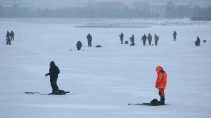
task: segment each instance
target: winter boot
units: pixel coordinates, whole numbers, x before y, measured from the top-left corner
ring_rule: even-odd
[[[160,96],[159,106],[160,105],[165,105],[165,96]]]
[[[59,95],[60,93],[60,91],[58,90],[54,92],[55,95]]]
[[[57,92],[56,90],[54,94],[57,95],[65,95],[66,94],[64,90],[58,90]]]

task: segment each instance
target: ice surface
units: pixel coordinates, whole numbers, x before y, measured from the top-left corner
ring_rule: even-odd
[[[211,78],[211,70],[211,45],[210,41],[211,35],[211,26],[210,22],[193,22],[186,19],[173,19],[169,20],[161,19],[156,20],[134,19],[67,19],[0,19],[0,80],[1,84],[0,89],[0,118],[155,118],[211,118]],[[137,103],[148,102],[155,98],[159,99],[158,92],[154,87],[156,76],[155,67],[161,65],[168,74],[168,82],[166,90],[166,103],[171,104],[166,106],[153,107],[141,106],[128,106],[127,103]],[[24,94],[25,91],[31,91],[43,93],[47,93],[51,92],[49,78],[44,76],[48,71],[50,61],[55,61],[61,72],[58,79],[58,85],[60,89],[70,91],[66,96],[31,95]],[[142,34],[157,34],[160,38],[157,46],[143,46],[141,40]],[[145,25],[150,25],[150,27],[144,28],[77,28],[74,26],[81,26],[92,25],[105,26],[108,24],[112,24],[124,27],[124,23],[131,27]],[[135,46],[131,46],[124,44],[120,44],[119,35],[122,31],[125,35],[124,40],[129,40],[133,33],[135,36]],[[6,30],[10,31],[13,30],[15,34],[15,41],[12,41],[12,45],[5,45]],[[86,36],[89,32],[93,37],[93,47],[88,47]],[[82,51],[76,51],[76,43],[79,39],[83,44]],[[196,47],[193,43],[198,35],[201,40],[201,47]],[[177,41],[173,41],[172,35],[174,30],[178,32]],[[102,45],[102,48],[96,48],[95,45]],[[169,25],[160,25],[165,22]],[[207,40],[207,43],[203,43],[202,40]],[[186,25],[177,25],[183,23]]]

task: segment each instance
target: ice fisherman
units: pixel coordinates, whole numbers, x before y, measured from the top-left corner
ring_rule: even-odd
[[[165,105],[165,91],[164,91],[166,87],[167,81],[167,74],[163,69],[161,66],[158,66],[156,67],[157,77],[155,85],[155,89],[156,87],[159,91],[159,94],[160,98],[159,105]]]
[[[45,76],[48,77],[46,76],[50,75],[50,81],[52,89],[52,93],[50,94],[53,94],[57,92],[58,90],[59,92],[59,87],[58,89],[57,83],[58,75],[60,72],[59,68],[55,65],[54,61],[51,61],[50,64],[49,73],[46,73]]]

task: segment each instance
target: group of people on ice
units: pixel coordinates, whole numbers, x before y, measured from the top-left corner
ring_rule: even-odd
[[[152,36],[149,32],[148,36],[147,36],[144,34],[141,39],[142,42],[143,40],[143,46],[147,45],[146,44],[147,39],[150,47],[151,44],[152,46]],[[159,45],[158,44],[159,36],[156,34],[154,34],[154,38],[155,46]],[[134,34],[129,38],[131,43],[130,45],[133,46],[135,45]],[[119,36],[120,38],[121,44],[123,44],[124,35],[122,32]],[[177,37],[177,33],[175,30],[173,33],[173,41],[176,41]],[[197,39],[195,42],[195,46],[200,46],[200,40],[198,36]],[[125,44],[129,43],[127,42],[129,41],[125,41]]]
[[[6,45],[11,45],[11,41],[14,41],[14,32],[12,30],[11,33],[8,31],[7,30],[6,37]]]
[[[151,34],[149,33],[147,37],[145,34],[144,34],[141,39],[142,42],[143,40],[143,46],[147,45],[146,44],[147,39],[150,46],[151,44],[152,46],[152,38],[153,38]],[[156,46],[158,45],[159,36],[156,34],[154,34],[155,47]],[[129,45],[134,46],[135,45],[134,40],[134,33],[130,38],[130,39],[131,44]],[[123,42],[124,34],[122,33],[119,35],[120,37],[121,44],[123,44]]]
[[[152,39],[153,39],[152,35],[149,33],[146,37],[146,34],[143,35],[141,39],[142,42],[143,40],[143,46],[145,46],[147,41],[148,41],[149,46],[152,45],[153,45],[152,43]],[[90,33],[85,37],[87,38],[88,46],[88,47],[92,47],[92,36]],[[156,34],[154,34],[154,44],[156,47],[158,44],[159,36]],[[134,34],[129,38],[131,43],[130,45],[133,46],[135,45]],[[78,50],[80,50],[83,45],[82,45],[81,41],[78,41],[76,44],[77,51]],[[124,35],[122,32],[119,36],[120,38],[121,44],[124,44],[124,39],[123,41],[124,37]],[[176,41],[177,37],[177,33],[175,30],[173,33],[173,41]],[[198,36],[196,42],[195,40],[195,45],[198,46],[200,46],[200,40]],[[129,43],[127,42],[129,41],[125,41],[125,44]]]
[[[86,38],[87,38],[88,46],[88,47],[92,47],[92,37],[90,33],[89,33]],[[80,42],[79,40],[76,44],[77,51],[78,50],[80,50],[82,46],[81,40]]]
[[[145,34],[143,35],[141,40],[143,41],[143,45],[145,46],[146,44],[146,40],[148,40],[149,45],[151,45],[152,39],[152,35],[149,33],[147,37]],[[155,34],[154,36],[155,46],[157,46],[159,38],[160,37]]]
[[[143,40],[143,44],[145,47],[146,43],[147,39],[150,46],[152,43],[151,44],[152,40],[152,36],[149,32],[148,36],[147,36],[144,34],[141,39],[142,42]],[[135,45],[134,34],[130,37],[130,40],[131,44],[129,45],[134,46]],[[156,33],[154,36],[155,46],[157,46],[159,38],[159,37]],[[123,44],[123,42],[124,34],[122,33],[119,35],[120,37],[121,44]],[[127,42],[126,40],[125,42]]]
[[[150,103],[151,106],[165,105],[165,90],[167,83],[167,75],[166,71],[164,71],[163,67],[159,66],[156,67],[157,77],[155,83],[155,88],[159,89],[158,90],[158,93],[160,97],[160,98],[159,102],[157,99],[153,99]],[[59,88],[57,84],[58,75],[60,72],[59,68],[58,68],[54,62],[55,61],[51,61],[50,63],[50,67],[49,72],[44,75],[46,76],[50,76],[50,81],[52,89],[52,93],[49,94],[53,94],[62,95],[62,94],[64,91],[59,90]],[[150,46],[151,45],[152,37],[153,36],[149,33],[147,37],[145,34],[143,35],[141,40],[143,41],[143,45],[145,46],[146,45],[146,41],[148,38],[148,42]],[[88,46],[89,47],[93,46],[92,45],[92,37],[90,33],[89,33],[86,38],[87,38]],[[155,46],[157,46],[159,38],[160,37],[155,34],[154,36]],[[129,45],[133,46],[135,45],[134,40],[134,33],[130,38],[131,44]],[[80,50],[82,46],[82,44],[79,40],[76,45],[77,49]],[[120,36],[121,44],[123,44],[123,42],[124,34],[122,33],[118,36]],[[200,41],[199,37],[197,37],[197,41],[195,42],[196,46],[198,46],[200,45]],[[176,41],[176,36],[177,34],[174,30],[173,37],[173,41]]]
[[[165,90],[167,83],[167,74],[161,66],[157,66],[156,68],[157,76],[155,83],[155,88],[159,89],[158,90],[158,93],[160,97],[160,98],[159,102],[156,98],[157,102],[154,102],[155,99],[154,98],[152,102],[151,100],[151,105],[154,106],[161,105],[165,105]],[[57,84],[58,75],[60,72],[59,68],[58,68],[54,62],[55,61],[51,61],[50,63],[50,67],[49,72],[45,74],[46,78],[48,76],[50,76],[50,81],[52,89],[52,93],[50,94],[55,94],[60,95],[61,92],[65,92],[60,90]],[[145,47],[147,39],[150,46],[151,44],[152,46],[152,35],[149,33],[147,37],[145,34],[143,35],[141,40],[143,41],[143,44]],[[89,33],[86,38],[87,38],[88,46],[88,47],[92,47],[92,37],[90,33]],[[158,44],[159,36],[158,37],[156,33],[154,36],[155,46],[159,45]],[[131,44],[129,45],[133,46],[135,45],[134,40],[134,33],[130,38]],[[76,45],[78,51],[79,50],[80,50],[82,46],[82,45],[81,41],[78,41]],[[122,33],[119,35],[120,37],[121,44],[123,44],[124,34]],[[197,39],[195,43],[196,46],[200,46],[200,40],[198,36]],[[177,34],[174,30],[173,37],[173,41],[176,41],[176,36]],[[14,41],[14,38],[13,39]]]
[[[150,46],[152,43],[151,44],[152,40],[152,36],[149,32],[148,36],[147,36],[144,34],[141,39],[142,42],[143,40],[143,44],[145,47],[146,43],[147,39]],[[134,34],[130,37],[130,40],[131,44],[129,45],[134,46],[135,45]],[[155,46],[157,46],[159,38],[159,37],[156,33],[154,36]],[[121,44],[123,44],[123,41],[124,35],[122,32],[119,36],[120,38]],[[125,42],[127,42],[126,40]]]

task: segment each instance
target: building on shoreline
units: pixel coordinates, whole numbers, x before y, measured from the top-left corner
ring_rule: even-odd
[[[190,7],[190,3],[188,1],[182,0],[178,1],[180,0],[175,1],[165,0],[155,0],[157,1],[153,1],[149,2],[149,12],[152,13],[156,14],[159,16],[157,17],[164,18],[165,18],[166,14],[169,14],[166,12],[168,12],[175,9],[184,8]]]
[[[0,2],[0,6],[5,10],[9,10],[9,11],[17,8],[27,10],[31,9],[33,6],[27,3],[25,3],[20,0],[2,0],[4,1]]]

